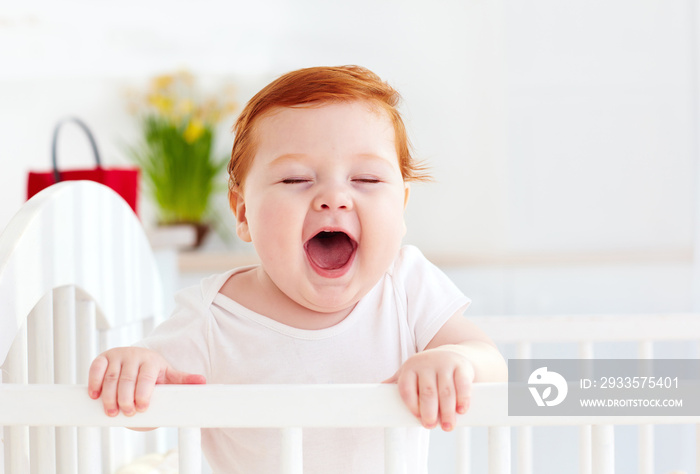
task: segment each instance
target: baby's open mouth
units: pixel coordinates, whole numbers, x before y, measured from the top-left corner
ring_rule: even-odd
[[[357,243],[349,236],[345,232],[327,231],[322,231],[317,234],[306,242],[304,246],[309,259],[316,266],[324,270],[334,270],[341,269],[351,261],[357,247]]]

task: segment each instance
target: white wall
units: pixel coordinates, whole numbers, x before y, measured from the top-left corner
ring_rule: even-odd
[[[655,251],[688,257],[692,243],[695,190],[692,2],[631,1],[587,2],[388,1],[327,2],[310,0],[262,2],[129,2],[113,4],[79,2],[3,4],[0,8],[0,199],[0,229],[23,201],[26,170],[47,168],[52,124],[66,114],[78,114],[93,126],[107,163],[126,163],[121,141],[133,141],[135,126],[124,105],[124,88],[141,85],[152,74],[186,66],[209,82],[236,80],[242,102],[274,76],[294,68],[312,65],[358,63],[372,68],[404,93],[406,118],[418,156],[430,160],[437,183],[415,185],[408,211],[409,239],[429,252],[476,257],[632,251]],[[67,130],[60,150],[62,165],[77,166],[87,162],[87,150],[76,133]],[[220,148],[225,152],[233,138],[224,133]]]
[[[509,162],[509,213],[513,248],[530,250],[573,250],[676,249],[688,247],[692,240],[692,220],[695,178],[693,149],[695,137],[693,55],[690,2],[551,2],[512,2],[506,16],[508,66]]]

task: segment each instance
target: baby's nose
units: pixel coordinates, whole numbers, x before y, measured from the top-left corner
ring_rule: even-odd
[[[352,200],[348,192],[341,186],[327,186],[320,190],[313,203],[315,210],[349,210],[353,208]]]

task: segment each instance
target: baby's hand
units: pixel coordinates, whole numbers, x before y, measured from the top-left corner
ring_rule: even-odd
[[[148,408],[155,384],[201,384],[206,383],[204,376],[191,374],[174,370],[160,354],[148,349],[136,347],[119,347],[107,351],[98,356],[92,363],[89,371],[88,390],[89,396],[94,399],[102,397],[104,409],[108,416],[116,416],[121,410],[124,415],[131,416],[137,412],[143,412]]]
[[[474,368],[470,361],[454,347],[446,344],[417,354],[408,359],[392,378],[388,379],[384,383],[397,383],[402,398],[409,409],[421,422],[425,428],[433,429],[439,422],[444,431],[450,431],[454,428],[457,414],[465,414],[469,407],[471,387],[475,374]]]

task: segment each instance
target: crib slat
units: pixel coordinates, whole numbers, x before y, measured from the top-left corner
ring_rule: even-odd
[[[592,459],[593,455],[592,448],[592,442],[591,425],[579,426],[579,474],[593,474]],[[579,343],[579,358],[584,359],[593,359],[594,357],[593,343],[587,341]],[[586,376],[590,375],[590,367],[588,367],[588,372],[583,372]]]
[[[178,435],[179,457],[179,474],[200,474],[201,472],[201,433],[199,428],[178,428]]]
[[[592,474],[592,454],[591,431],[591,426],[589,425],[579,426],[579,474]]]
[[[22,326],[17,335],[7,355],[3,368],[3,381],[7,383],[28,384],[28,369],[26,356],[28,343],[27,338],[27,326]]]
[[[532,428],[528,426],[517,427],[517,470],[518,474],[532,474]],[[520,359],[530,359],[532,356],[532,344],[528,342],[522,342],[517,344],[517,357]]]
[[[53,341],[52,294],[50,292],[40,300],[27,318],[28,332],[28,355],[29,383],[50,384],[54,382],[53,371],[54,373]]]
[[[638,443],[639,469],[639,474],[653,474],[654,470],[654,434],[653,425],[640,425],[638,428],[638,434],[639,438]]]
[[[29,382],[37,384],[50,384],[54,382],[53,371],[54,360],[53,355],[53,339],[52,294],[50,292],[41,299],[30,313],[27,320],[28,328],[28,348]],[[55,434],[55,429],[49,426],[29,427],[30,438],[31,468],[31,474],[52,474],[56,472]]]
[[[76,439],[76,427],[64,426],[55,428],[56,450],[56,468],[58,472],[77,472]]]
[[[78,453],[78,474],[90,474],[100,472],[104,472],[101,465],[100,448],[100,429],[95,427],[83,427],[77,429]]]
[[[100,429],[102,460],[103,472],[113,472],[119,467],[116,462],[116,459],[112,451],[114,444],[112,441],[112,429],[108,427],[103,427]],[[110,348],[109,339],[109,335],[107,330],[100,330],[98,333],[98,353],[101,353]]]
[[[282,450],[281,454],[282,470],[282,474],[303,474],[303,433],[301,428],[284,428],[282,431]]]
[[[90,365],[96,354],[97,341],[96,332],[96,307],[94,301],[88,300],[80,300],[76,302],[76,333],[77,337],[76,352],[76,358],[77,370],[76,379],[78,383],[86,384],[88,380],[88,372]]]
[[[117,449],[113,434],[116,428],[105,427],[100,428],[101,440],[102,464],[105,472],[114,472],[119,468],[114,451]]]
[[[388,474],[401,474],[405,473],[405,462],[402,453],[404,452],[403,447],[403,431],[398,428],[385,428],[384,433],[384,451],[385,467],[384,472]]]
[[[518,474],[532,474],[532,426],[524,426],[522,427],[518,427],[517,432],[517,453]]]
[[[653,474],[654,470],[654,429],[652,425],[640,425],[638,428],[638,444],[639,474]],[[653,345],[652,341],[641,341],[638,345],[639,359],[651,359],[654,357]]]
[[[71,384],[75,383],[75,358],[74,354],[75,340],[75,287],[71,286],[54,289],[53,311],[54,317],[54,378],[56,383],[63,384]]]
[[[7,472],[11,473],[18,472],[30,472],[29,457],[29,449],[28,428],[24,426],[15,426],[13,427],[4,427],[6,439],[4,443],[5,449],[5,462],[9,469]]]
[[[580,359],[594,359],[594,350],[592,342],[587,341],[579,343],[578,348],[578,354]]]
[[[76,338],[77,342],[76,351],[77,370],[76,379],[78,383],[87,384],[89,366],[96,355],[96,306],[93,300],[77,300],[76,305]],[[90,474],[104,471],[101,461],[100,452],[100,429],[92,427],[82,427],[77,429],[78,455],[78,474]]]
[[[467,427],[458,427],[456,430],[456,474],[470,474],[471,470],[470,468],[471,458],[470,454],[471,452],[471,429]]]
[[[75,384],[75,358],[73,350],[75,346],[75,287],[71,286],[54,289],[53,296],[54,334],[54,378],[56,383],[63,384]],[[76,439],[76,429],[72,427],[57,427],[56,432],[56,463],[58,472],[77,472]]]
[[[700,468],[700,425],[699,423],[696,427],[695,453],[696,471],[697,473]]]
[[[55,428],[48,426],[42,426],[38,427],[29,427],[31,462],[31,474],[56,474],[55,432]]]
[[[592,449],[592,469],[595,474],[614,474],[615,461],[614,454],[614,425],[593,425],[591,429]]]
[[[5,438],[4,449],[5,463],[9,468],[9,473],[22,473],[29,472],[30,468],[29,461],[29,435],[28,428],[24,426],[14,426],[12,427],[4,426],[4,433]],[[18,333],[6,358],[3,368],[6,371],[2,381],[9,383],[24,384],[28,383],[28,371],[26,362],[27,344],[27,327],[23,326]]]
[[[494,426],[488,428],[488,444],[489,474],[510,474],[511,470],[510,428],[506,426]]]

